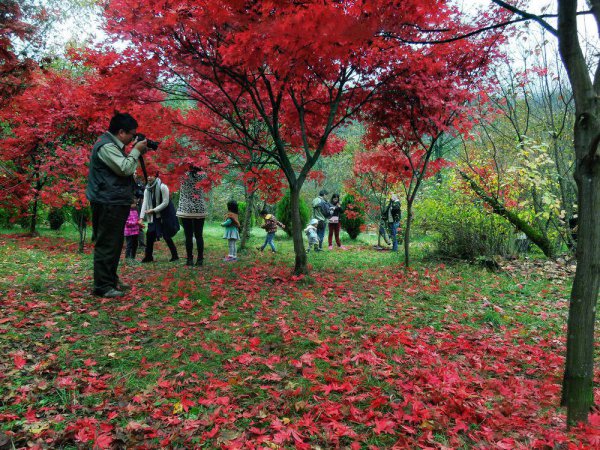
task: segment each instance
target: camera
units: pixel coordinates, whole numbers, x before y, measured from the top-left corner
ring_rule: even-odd
[[[147,139],[147,148],[150,150],[157,150],[160,142]],[[136,136],[138,142],[146,139],[145,135],[137,133]]]

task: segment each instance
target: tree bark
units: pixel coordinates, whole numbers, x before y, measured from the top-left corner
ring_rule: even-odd
[[[242,234],[240,242],[240,250],[245,249],[249,237],[250,231],[252,212],[254,207],[255,191],[246,196],[246,208],[243,220],[242,227]]]
[[[597,153],[600,129],[598,94],[600,89],[600,68],[596,59],[594,63],[595,77],[591,79],[589,70],[579,42],[576,16],[577,0],[558,0],[558,32],[559,50],[571,84],[575,102],[574,144],[576,157],[575,180],[578,187],[579,223],[576,255],[577,267],[570,298],[567,338],[566,362],[563,383],[562,404],[567,406],[567,423],[569,427],[581,422],[586,422],[593,402],[594,338],[595,314],[600,282],[600,206],[600,159]],[[596,24],[600,26],[600,1],[591,0],[592,10]]]
[[[307,259],[302,233],[303,233],[300,212],[300,189],[295,185],[290,184],[291,217],[292,223],[292,234],[295,256],[295,260],[294,275],[303,275],[308,274]]]
[[[409,268],[410,262],[410,255],[409,251],[410,245],[410,236],[412,220],[412,199],[407,202],[407,214],[405,230],[404,243],[404,255],[405,267]]]
[[[567,351],[561,404],[567,407],[567,421],[569,426],[586,421],[593,402],[594,350],[594,330],[597,299],[600,286],[600,218],[597,213],[600,209],[600,158],[591,146],[596,146],[594,141],[600,134],[600,126],[596,114],[586,116],[584,112],[575,123],[575,142],[577,157],[575,177],[578,188],[578,228],[576,258],[577,268],[570,298],[567,338]],[[585,156],[581,160],[578,156],[585,152]]]

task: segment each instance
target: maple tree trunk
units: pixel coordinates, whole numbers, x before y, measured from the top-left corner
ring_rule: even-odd
[[[588,414],[593,404],[594,348],[594,331],[596,307],[600,284],[600,215],[600,158],[597,154],[597,145],[600,138],[600,124],[597,115],[579,116],[575,126],[575,148],[578,155],[575,176],[578,188],[579,222],[576,255],[577,267],[570,298],[567,334],[567,350],[561,404],[567,407],[567,422],[569,427],[587,421]]]
[[[38,211],[39,195],[39,191],[36,190],[34,197],[32,208],[32,213],[30,222],[29,235],[34,236],[35,236],[36,232],[37,218]]]
[[[302,225],[300,214],[300,190],[295,186],[290,185],[291,216],[292,228],[292,234],[295,256],[295,262],[294,273],[295,275],[308,274],[307,257],[304,246]]]
[[[240,244],[240,250],[245,249],[249,237],[250,231],[252,212],[254,207],[254,203],[255,193],[253,192],[246,196],[246,207],[242,227],[242,234]]]
[[[409,251],[410,243],[410,235],[412,220],[412,201],[407,201],[407,214],[405,230],[404,237],[404,257],[405,267],[409,267],[410,261],[410,255]]]

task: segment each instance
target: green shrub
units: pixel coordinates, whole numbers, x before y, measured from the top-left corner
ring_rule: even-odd
[[[0,228],[11,228],[13,227],[13,223],[11,219],[13,219],[17,213],[19,212],[14,209],[4,208],[0,208]]]
[[[348,234],[352,240],[356,239],[362,230],[365,223],[363,205],[356,201],[354,196],[350,194],[346,194],[342,201],[341,206],[344,212],[341,217],[341,226]]]
[[[438,254],[442,257],[472,261],[497,255],[505,256],[514,253],[515,233],[512,226],[504,219],[485,209],[481,201],[473,199],[459,192],[454,192],[443,187],[431,192],[429,197],[421,201],[416,215],[415,228],[424,228],[435,233],[434,243]]]
[[[285,225],[284,231],[291,237],[293,231],[291,217],[291,200],[290,191],[288,190],[278,204],[277,209],[276,216],[279,221]],[[302,228],[306,227],[311,214],[311,209],[301,197],[300,200],[299,205]]]
[[[52,208],[48,213],[48,222],[51,230],[59,230],[61,226],[62,226],[66,219],[64,210],[61,208]]]

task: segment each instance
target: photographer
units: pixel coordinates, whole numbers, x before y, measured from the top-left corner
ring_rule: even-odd
[[[135,140],[138,123],[129,113],[115,113],[110,122],[108,131],[101,135],[92,150],[89,167],[88,184],[85,195],[91,203],[93,232],[92,239],[95,243],[94,254],[94,282],[93,293],[99,296],[111,298],[123,296],[128,286],[120,282],[117,271],[124,240],[124,228],[134,196],[135,182],[133,176],[137,168],[139,158],[147,151],[146,140],[137,141],[128,155],[124,152],[124,147]]]

